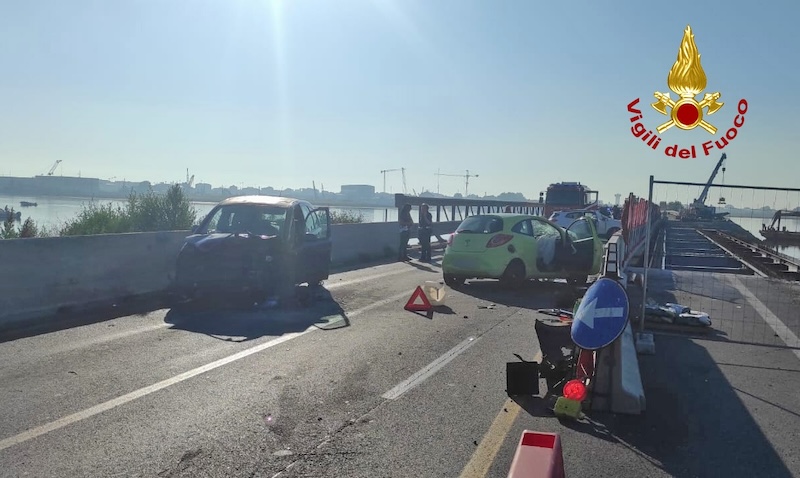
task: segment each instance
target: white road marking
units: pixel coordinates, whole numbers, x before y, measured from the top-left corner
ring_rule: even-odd
[[[48,354],[61,353],[74,350],[109,342],[144,333],[166,328],[170,327],[174,324],[164,322],[156,324],[107,335],[103,335],[83,341],[76,341],[70,342],[63,347],[48,351]]]
[[[99,404],[7,438],[0,440],[0,451],[101,413],[194,377],[252,355],[319,329],[313,325],[304,331],[291,333],[282,336],[180,374],[173,377]],[[409,292],[405,291],[374,303],[346,314],[350,319],[363,313],[409,296]]]
[[[792,347],[796,347],[800,345],[800,341],[797,336],[754,295],[741,280],[740,278],[734,275],[733,277],[723,275],[733,287],[737,289],[745,298],[750,305],[772,329],[778,337],[782,339],[787,346]],[[791,350],[800,360],[800,350],[795,348]]]
[[[327,289],[333,289],[341,287],[374,280],[410,272],[418,270],[414,268],[402,268],[400,269],[394,270],[382,273],[344,281],[327,283],[323,286]]]
[[[382,395],[383,399],[393,400],[398,398],[405,393],[415,387],[434,374],[455,358],[457,356],[465,351],[478,340],[474,337],[470,337],[459,344],[426,366],[410,377]]]
[[[49,354],[66,352],[94,345],[111,342],[128,337],[161,329],[172,327],[173,324],[164,322],[113,334],[105,335],[83,341],[70,341],[59,348],[50,350]],[[330,290],[365,282],[372,281],[396,275],[417,271],[417,269],[411,268],[402,268],[399,269],[354,279],[326,284],[325,288]]]

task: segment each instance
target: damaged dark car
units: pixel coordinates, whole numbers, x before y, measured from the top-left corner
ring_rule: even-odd
[[[186,240],[178,256],[173,290],[178,300],[185,303],[200,299],[220,299],[224,301],[245,299],[250,303],[263,301],[271,297],[285,298],[294,293],[296,286],[305,283],[315,287],[329,277],[331,256],[331,240],[330,213],[327,207],[315,208],[305,200],[268,196],[241,196],[227,199],[215,206]]]

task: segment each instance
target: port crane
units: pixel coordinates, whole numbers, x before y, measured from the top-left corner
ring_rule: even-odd
[[[394,169],[388,169],[380,171],[383,176],[383,192],[386,193],[386,173],[390,172],[401,171],[402,177],[403,194],[407,194],[406,178],[405,173],[405,168],[396,168]]]
[[[439,192],[438,177],[444,176],[457,177],[465,178],[465,192],[464,196],[468,196],[468,192],[469,182],[470,177],[479,177],[479,174],[470,174],[469,170],[466,170],[466,174],[446,174],[438,172],[434,174],[437,176],[437,195]]]
[[[712,173],[698,198],[693,201],[689,208],[687,213],[683,217],[684,220],[711,220],[728,214],[726,213],[716,213],[716,209],[712,206],[707,206],[705,202],[708,196],[710,189],[715,178],[721,169],[724,175],[725,168],[724,164],[726,159],[726,154],[723,153],[716,165]],[[724,198],[720,198],[720,203],[724,203]]]
[[[47,173],[46,175],[48,176],[52,176],[55,170],[62,161],[63,160],[56,160],[55,162]]]
[[[194,173],[190,178],[189,174],[189,170],[187,167],[186,174],[186,180],[185,184],[187,188],[192,188],[194,181],[195,177]]]

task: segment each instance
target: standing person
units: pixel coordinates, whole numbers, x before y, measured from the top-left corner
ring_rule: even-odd
[[[432,215],[429,211],[429,206],[423,203],[420,207],[419,214],[419,218],[418,237],[421,249],[421,256],[420,261],[425,262],[431,262],[431,246],[432,224]]]
[[[405,204],[401,209],[399,213],[398,221],[400,228],[400,246],[398,250],[398,261],[404,262],[411,260],[407,253],[408,242],[410,237],[411,228],[414,224],[411,214],[411,204]]]

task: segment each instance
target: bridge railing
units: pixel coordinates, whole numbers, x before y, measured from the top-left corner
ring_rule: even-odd
[[[416,208],[424,203],[429,206],[435,222],[450,221],[460,221],[467,217],[472,215],[508,212],[521,214],[544,215],[544,204],[537,201],[507,201],[476,199],[465,199],[409,196],[402,194],[395,194],[395,205],[398,209],[407,203]]]

